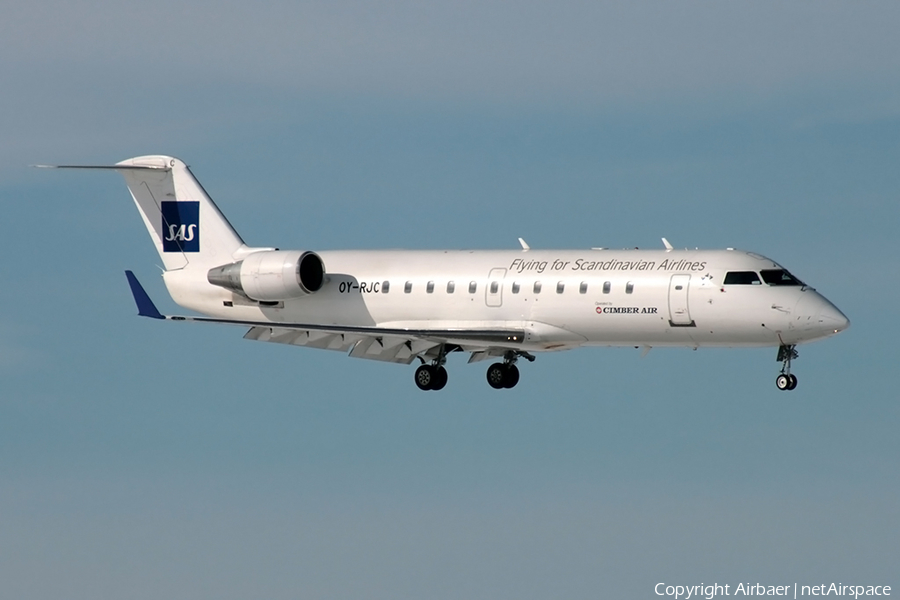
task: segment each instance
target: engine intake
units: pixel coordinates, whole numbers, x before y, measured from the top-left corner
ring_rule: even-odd
[[[324,283],[325,269],[322,260],[316,253],[308,251],[262,251],[251,254],[241,261],[209,269],[207,277],[209,283],[232,291],[257,301],[280,301],[304,296],[318,291]]]

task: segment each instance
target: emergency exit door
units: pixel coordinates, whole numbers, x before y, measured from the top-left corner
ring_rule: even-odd
[[[485,292],[486,305],[489,307],[500,307],[502,303],[503,280],[505,277],[506,269],[500,268],[495,268],[490,271]]]
[[[691,317],[689,307],[689,285],[691,276],[686,274],[684,275],[675,275],[671,276],[668,298],[670,321],[670,325],[674,327],[693,327],[695,324]]]

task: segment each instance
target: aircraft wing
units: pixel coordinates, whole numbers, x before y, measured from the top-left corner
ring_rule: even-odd
[[[409,334],[401,335],[387,334],[383,332],[333,331],[325,331],[318,329],[300,329],[262,326],[252,326],[243,338],[248,339],[347,352],[353,357],[408,364],[419,355],[427,356],[429,351],[436,351],[442,342],[435,339],[425,339]]]
[[[469,363],[493,356],[502,356],[504,352],[521,346],[525,338],[525,329],[480,329],[474,328],[442,329],[389,328],[374,326],[361,326],[302,323],[278,323],[205,317],[162,315],[132,272],[125,271],[140,316],[164,320],[227,324],[251,327],[244,335],[245,339],[348,352],[351,357],[405,364],[411,363],[416,357],[436,358],[441,346],[451,345],[472,353]]]

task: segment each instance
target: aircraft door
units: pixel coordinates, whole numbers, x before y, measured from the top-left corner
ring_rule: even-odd
[[[670,326],[691,327],[696,326],[690,315],[688,299],[689,285],[691,276],[686,274],[684,275],[675,275],[671,276],[668,298],[670,321]]]
[[[500,307],[502,303],[503,280],[505,277],[506,269],[500,268],[495,268],[490,271],[485,293],[486,305],[489,307]]]

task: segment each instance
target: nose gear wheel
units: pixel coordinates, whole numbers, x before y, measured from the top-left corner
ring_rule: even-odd
[[[791,373],[791,364],[792,360],[798,358],[799,354],[794,345],[781,345],[778,350],[777,361],[782,362],[782,367],[781,372],[776,379],[776,386],[779,390],[788,391],[795,389],[798,382],[797,377]]]

